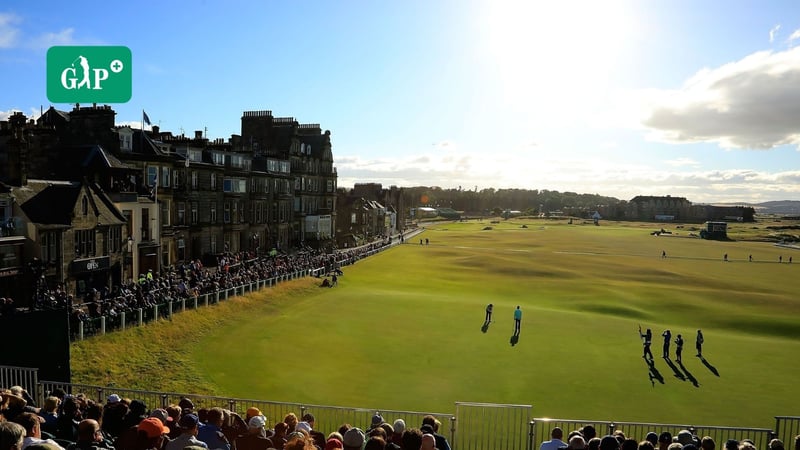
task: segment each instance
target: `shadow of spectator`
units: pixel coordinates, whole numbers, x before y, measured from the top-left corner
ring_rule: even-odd
[[[510,343],[512,347],[514,346],[518,343],[519,339],[519,335],[514,334],[510,339]]]
[[[649,359],[645,359],[649,369],[648,377],[653,387],[655,385],[655,381],[657,381],[661,384],[665,384],[664,378],[656,368],[654,363],[655,362]]]
[[[701,360],[702,362],[715,376],[720,377],[720,375],[717,369],[712,365],[703,357],[701,355]]]
[[[695,386],[693,387],[699,387],[699,383],[697,379],[688,371],[682,363],[683,362],[679,362],[678,364],[688,380]]]
[[[682,381],[687,381],[686,377],[685,376],[681,370],[676,367],[674,363],[668,358],[664,358],[665,361],[670,367],[673,371],[674,372],[674,376]]]
[[[488,331],[489,327],[489,322],[486,322],[482,325],[481,330],[484,334],[485,333]]]

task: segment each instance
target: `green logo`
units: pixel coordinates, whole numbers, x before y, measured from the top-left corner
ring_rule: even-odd
[[[47,55],[47,99],[54,103],[124,103],[129,101],[132,95],[132,58],[130,48],[123,46],[54,46],[49,49]]]

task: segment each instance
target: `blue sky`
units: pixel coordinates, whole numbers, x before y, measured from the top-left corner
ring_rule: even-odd
[[[114,104],[118,122],[138,126],[143,108],[154,123],[177,134],[207,129],[209,139],[239,134],[242,111],[265,109],[331,130],[340,187],[359,182],[379,182],[385,185],[541,189],[601,194],[626,199],[639,195],[681,195],[694,202],[751,202],[800,199],[800,11],[796,2],[654,0],[650,1],[353,1],[222,1],[116,2],[7,2],[0,5],[0,120],[16,109],[34,117],[50,106],[45,91],[46,52],[51,45],[125,45],[133,54],[133,97],[127,104]],[[56,107],[67,111],[73,106],[59,103]]]

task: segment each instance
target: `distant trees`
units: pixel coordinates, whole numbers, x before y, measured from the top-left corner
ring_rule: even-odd
[[[577,216],[586,216],[595,210],[604,210],[604,216],[610,216],[617,211],[624,211],[624,206],[627,202],[611,197],[602,196],[597,194],[580,194],[573,192],[562,192],[546,190],[504,189],[486,188],[481,190],[445,189],[434,186],[430,187],[421,186],[403,189],[407,205],[413,207],[420,206],[447,207],[470,214],[488,214],[498,210],[506,209],[523,211],[527,215],[534,215],[556,211],[562,211],[566,214]]]

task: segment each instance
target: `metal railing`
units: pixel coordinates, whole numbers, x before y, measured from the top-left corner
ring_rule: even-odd
[[[11,366],[0,366],[0,388],[8,388],[14,386],[20,386],[24,388],[33,399],[38,398],[38,390],[39,385],[38,376],[38,368],[30,368]]]
[[[777,437],[783,440],[786,446],[791,446],[795,435],[800,433],[800,417],[788,416],[777,416],[776,429],[715,426],[598,420],[531,418],[532,406],[525,405],[455,402],[455,413],[407,411],[377,408],[349,407],[310,404],[295,402],[284,402],[130,389],[108,386],[41,381],[36,388],[39,403],[56,388],[73,395],[82,393],[102,404],[106,403],[108,395],[116,394],[124,398],[140,400],[150,409],[161,408],[176,404],[183,398],[189,398],[197,408],[222,407],[244,416],[248,407],[258,407],[267,418],[269,426],[279,422],[290,412],[300,417],[311,412],[315,417],[315,428],[326,433],[337,430],[344,423],[364,429],[370,426],[372,416],[378,413],[390,424],[397,419],[404,419],[407,428],[419,428],[425,415],[431,414],[443,422],[439,433],[447,437],[453,449],[464,450],[496,449],[505,450],[532,450],[538,448],[540,442],[548,440],[553,427],[560,427],[565,434],[591,424],[599,437],[621,430],[627,436],[641,441],[651,431],[659,434],[666,431],[675,436],[682,430],[687,430],[699,437],[710,436],[720,449],[728,439],[752,439],[757,449],[767,449],[770,440]]]
[[[781,440],[784,444],[784,448],[796,448],[794,439],[800,435],[800,416],[776,416],[775,435],[775,437]]]
[[[757,448],[766,449],[769,442],[774,436],[773,430],[762,428],[732,427],[683,424],[671,424],[640,422],[586,420],[571,420],[540,418],[535,418],[531,424],[533,429],[534,442],[550,439],[550,431],[555,427],[561,428],[566,434],[574,430],[578,430],[584,426],[591,425],[595,428],[599,437],[612,433],[617,430],[621,430],[627,437],[631,437],[641,441],[651,431],[657,434],[666,431],[675,436],[682,430],[687,430],[700,438],[708,436],[714,440],[718,447],[722,447],[727,439],[735,439],[739,441],[746,439],[752,440]]]

